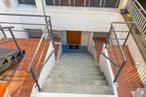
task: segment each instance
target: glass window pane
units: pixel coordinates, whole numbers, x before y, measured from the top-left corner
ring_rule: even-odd
[[[60,0],[60,6],[69,6],[69,0]]]
[[[46,5],[54,5],[53,0],[46,0]]]
[[[117,0],[105,0],[105,6],[103,7],[109,7],[113,8],[116,7]]]
[[[56,6],[60,5],[59,2],[59,0],[55,0],[55,4]]]
[[[35,0],[18,0],[18,3],[21,4],[28,4],[35,5]]]
[[[90,6],[93,7],[99,7],[100,5],[100,0],[90,0]]]
[[[75,0],[75,6],[84,6],[84,0]]]

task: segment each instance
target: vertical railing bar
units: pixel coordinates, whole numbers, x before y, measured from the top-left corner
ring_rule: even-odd
[[[69,0],[68,1],[68,6],[72,5],[71,4],[71,1]]]
[[[76,3],[75,5],[76,1],[77,0],[74,0],[74,6],[76,6]]]
[[[1,29],[1,31],[4,37],[7,37],[3,29]],[[0,25],[0,27],[1,27],[1,26]]]
[[[120,0],[117,0],[116,3],[116,5],[114,6],[118,7]]]
[[[47,18],[45,10],[44,4],[43,0],[42,0],[41,4],[42,2],[42,7],[44,16],[45,24],[47,25],[45,25],[47,29],[49,37],[51,38],[51,34],[49,33],[49,29],[48,25]],[[50,17],[49,16],[49,18],[50,18]]]
[[[102,7],[102,4],[103,0],[100,0],[100,5],[98,6]]]
[[[133,26],[131,26],[127,36],[126,37],[125,41],[124,41],[123,45],[124,47],[132,31],[134,24],[131,25]]]
[[[106,49],[109,39],[112,29],[112,26],[111,25],[110,30],[106,38],[106,43],[105,47]]]
[[[32,68],[31,66],[30,71],[32,75],[32,79],[33,78],[38,88],[38,89],[40,93],[41,89],[37,79],[36,78],[36,77],[32,69]]]
[[[119,66],[120,64],[120,63],[117,56],[116,50],[114,46],[111,38],[109,36],[109,39],[111,42],[112,47],[114,51],[115,57],[116,55],[116,60],[118,63]]]
[[[19,51],[20,53],[21,51],[21,50],[18,44],[12,31],[11,28],[8,28],[9,31],[14,41],[16,46]]]
[[[55,5],[56,7],[56,3],[55,0],[53,0],[54,7]]]
[[[118,71],[118,72],[115,77],[114,82],[114,84],[117,80],[117,79],[119,76],[122,70],[126,64],[126,61],[124,61],[121,66],[119,70]]]
[[[123,51],[121,47],[118,39],[116,34],[114,30],[114,29],[113,27],[113,32],[117,42],[120,49],[121,54],[122,52],[122,56],[123,60],[127,61],[126,60],[126,59]],[[112,23],[111,26],[113,26]]]
[[[103,0],[104,2],[103,3],[103,7],[105,7],[106,1],[107,0]]]
[[[91,0],[89,0],[88,5],[89,8],[90,6]]]

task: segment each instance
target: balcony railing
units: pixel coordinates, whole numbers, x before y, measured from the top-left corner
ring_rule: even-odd
[[[128,10],[131,14],[133,18],[136,23],[137,27],[141,33],[142,34],[146,34],[146,12],[143,7],[142,7],[138,1],[130,0],[129,0],[127,4],[127,8]]]
[[[3,31],[10,31],[10,33],[12,33],[13,37],[15,33],[14,34],[11,32],[22,32],[26,32],[26,30],[18,29],[17,27],[13,29],[4,29],[4,25],[10,25],[14,27],[17,25],[20,26],[30,26],[34,27],[36,26],[40,26],[44,28],[44,30],[42,34],[38,44],[36,48],[31,61],[29,65],[28,72],[30,72],[36,84],[36,87],[37,85],[39,91],[41,91],[41,89],[38,81],[40,73],[42,69],[46,63],[46,61],[51,57],[49,56],[53,55],[54,51],[47,57],[46,56],[52,36],[52,29],[51,20],[50,16],[38,15],[22,14],[14,14],[0,13],[0,16],[6,16],[12,18],[10,19],[17,18],[29,18],[34,19],[32,18],[43,19],[44,21],[44,17],[46,21],[43,22],[45,23],[36,23],[35,20],[33,24],[33,22],[9,22],[11,21],[7,22],[0,22],[1,25],[3,25],[2,33],[4,37],[6,36],[4,32],[3,34]],[[19,49],[19,45],[17,48]],[[17,47],[17,44],[16,45]]]

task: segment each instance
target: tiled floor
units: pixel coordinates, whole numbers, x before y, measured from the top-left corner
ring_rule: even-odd
[[[10,82],[9,88],[10,86],[10,92],[12,96],[13,97],[30,97],[31,90],[34,83],[33,78],[32,80],[31,74],[27,72],[28,66],[32,58],[34,52],[39,41],[38,39],[17,39],[19,44],[20,44],[20,47],[26,51],[26,54],[24,58],[21,62],[21,63],[10,68],[2,75],[4,76],[0,76],[0,79],[8,80],[12,80]],[[127,46],[125,47],[123,47],[125,55],[126,55],[127,62],[125,67],[120,76],[118,79],[118,85],[119,83],[118,91],[119,97],[132,97],[131,92],[135,90],[136,88],[141,87],[142,87],[141,82],[139,78],[134,64],[131,57],[128,49]],[[100,51],[101,51],[103,43],[105,43],[105,39],[94,39],[95,44],[97,49]],[[8,43],[6,46],[10,48],[15,48],[15,44],[13,43]],[[55,46],[55,48],[57,48],[55,52],[56,52],[56,57],[57,55],[58,45]],[[99,58],[99,53],[97,53],[97,58]],[[2,45],[0,46],[4,46],[6,45]],[[35,67],[37,66],[32,66]],[[115,59],[114,57],[113,59]],[[36,60],[38,60],[37,58]],[[58,42],[58,39],[57,40]]]
[[[10,82],[9,85],[10,93],[12,97],[29,97],[32,89],[32,87],[34,83],[33,78],[32,80],[31,74],[27,72],[28,67],[33,55],[39,41],[38,39],[17,39],[19,45],[22,50],[23,48],[26,52],[26,54],[22,61],[18,64],[10,68],[0,76],[1,80],[5,80]],[[40,51],[43,49],[44,49],[44,52],[42,53],[42,57],[40,60],[39,57],[36,57],[34,62],[33,67],[36,67],[36,63],[39,58],[41,64],[41,61],[42,63],[45,54],[47,50],[42,46],[41,47],[38,52],[37,56],[40,56],[41,55]],[[2,47],[13,48],[16,48],[14,43],[12,42],[7,43],[0,46]],[[41,45],[45,44],[44,40]],[[38,68],[40,67],[40,64],[38,64]],[[33,68],[34,71],[36,68]],[[47,44],[46,46],[48,46]],[[37,72],[39,71],[35,71]],[[37,69],[38,70],[40,69]]]
[[[132,97],[132,91],[134,91],[138,88],[139,88],[143,87],[139,77],[134,63],[131,56],[127,46],[123,46],[125,47],[122,47],[127,60],[125,67],[124,66],[123,70],[120,75],[117,81],[119,86],[118,87],[118,91],[119,97]],[[113,52],[113,49],[110,50],[112,53],[111,55],[114,55]],[[115,56],[111,56],[113,57],[114,60],[115,58]],[[108,52],[109,50],[110,48],[108,48]],[[115,74],[116,74],[115,70],[114,73]]]
[[[118,87],[118,91],[119,97],[132,97],[132,96],[131,92],[136,90],[138,88],[143,87],[139,77],[134,63],[131,56],[127,46],[125,46],[124,48],[123,46],[124,53],[126,56],[127,62],[117,81],[119,86]],[[94,39],[94,40],[97,50],[98,48],[100,52],[102,48],[103,47],[101,47],[105,41],[105,40],[101,38],[96,38],[98,39]],[[110,56],[111,54],[110,59],[112,56],[113,61],[114,59],[116,63],[116,57],[115,59],[113,48],[112,50],[110,46],[109,45],[108,51],[109,53],[109,49],[111,53]],[[121,59],[121,54],[120,55],[119,50],[117,50],[118,56],[119,54],[118,58]],[[97,58],[99,58],[99,52],[97,55]],[[114,68],[113,71],[115,74]],[[121,62],[123,60],[120,60],[120,61]]]

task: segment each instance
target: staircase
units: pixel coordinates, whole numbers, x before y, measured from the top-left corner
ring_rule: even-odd
[[[61,93],[66,93],[83,94],[87,94],[112,95],[112,93],[107,81],[104,75],[100,70],[100,69],[97,64],[96,66],[95,60],[92,57],[92,56],[87,53],[63,53],[57,64],[55,66],[48,77],[48,78],[45,82],[42,87],[42,92]]]

